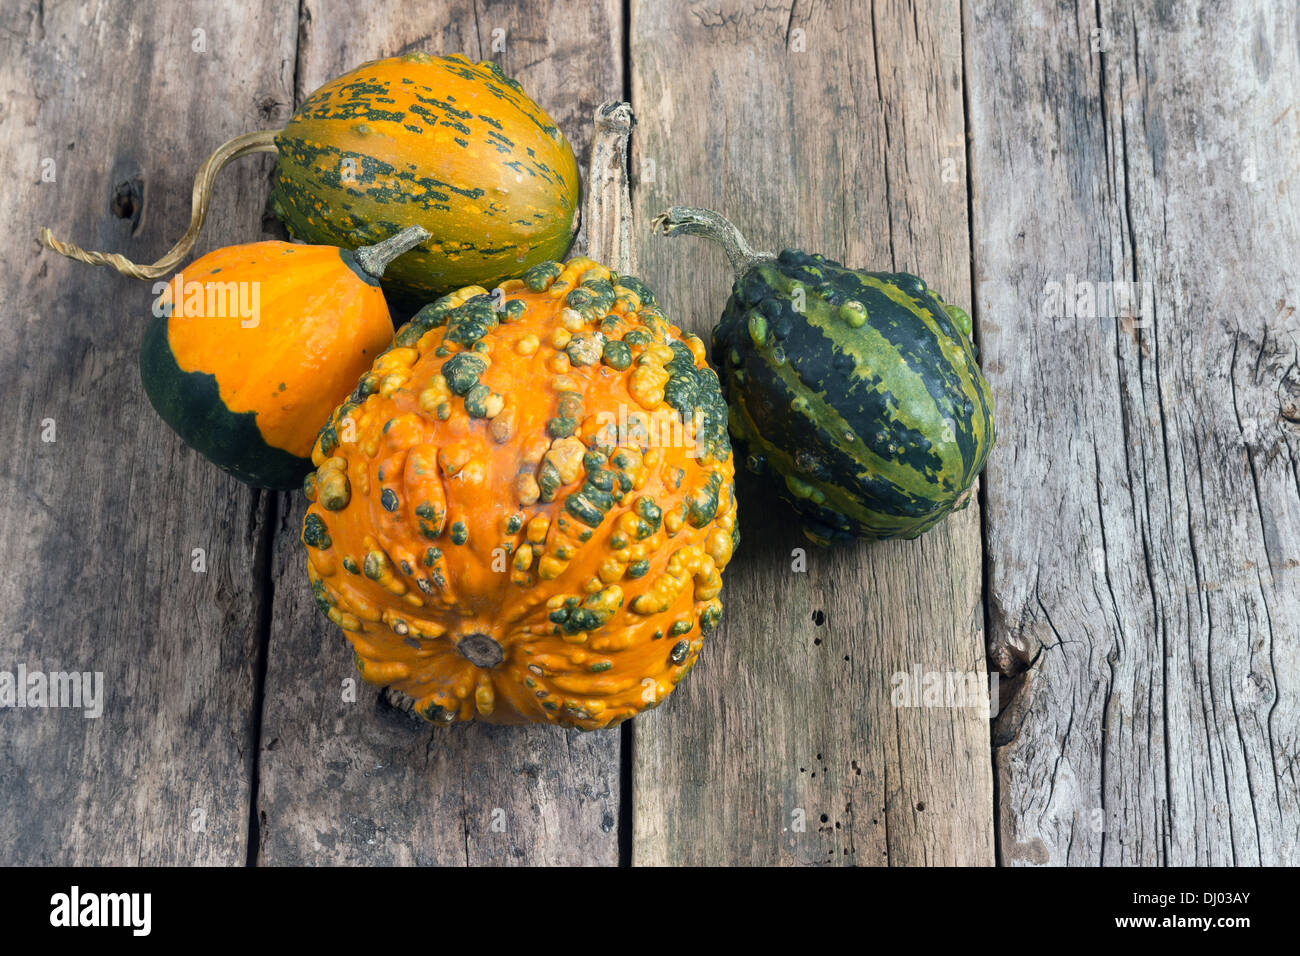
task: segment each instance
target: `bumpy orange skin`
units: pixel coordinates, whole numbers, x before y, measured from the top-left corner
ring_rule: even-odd
[[[221,248],[198,259],[175,276],[161,297],[168,312],[167,341],[181,371],[210,373],[217,379],[222,403],[233,413],[255,412],[258,430],[268,445],[306,459],[321,425],[359,376],[392,341],[393,325],[381,288],[349,266],[339,248],[269,241]],[[207,295],[210,286],[233,290],[243,303],[256,303],[256,314],[247,319],[229,306],[210,314],[209,305],[234,299]],[[173,301],[179,284],[182,301]]]
[[[418,313],[320,433],[305,490],[312,502],[302,526],[310,579],[321,610],[344,629],[364,678],[414,697],[418,714],[435,721],[546,722],[589,729],[611,726],[663,700],[695,663],[705,633],[721,618],[721,575],[738,541],[731,453],[718,381],[705,362],[703,343],[666,322],[642,284],[582,258],[539,266],[489,295],[477,286],[450,294]]]

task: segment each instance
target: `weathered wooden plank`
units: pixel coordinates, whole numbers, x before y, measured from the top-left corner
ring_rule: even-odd
[[[259,497],[186,449],[153,412],[139,384],[136,351],[153,296],[149,285],[39,251],[34,236],[43,224],[74,241],[150,262],[180,236],[189,217],[191,179],[204,156],[225,138],[286,116],[292,76],[292,4],[269,2],[226,9],[180,1],[148,6],[121,1],[97,5],[7,4],[0,16],[0,161],[9,172],[0,185],[8,226],[3,235],[0,317],[7,345],[0,354],[6,456],[0,467],[0,597],[9,621],[0,638],[0,671],[28,669],[102,672],[102,718],[84,719],[81,711],[0,709],[0,862],[8,864],[242,864],[246,858],[260,590],[257,561],[264,509]],[[266,163],[250,159],[223,173],[202,248],[258,238]],[[193,571],[193,550],[202,548],[207,572]],[[41,439],[49,419],[55,441]]]
[[[979,321],[1003,442],[986,475],[992,653],[1011,671],[1027,670],[1021,695],[996,730],[1001,855],[1009,863],[1224,865],[1300,861],[1296,760],[1300,680],[1300,380],[1296,376],[1300,290],[1300,197],[1296,192],[1300,21],[1294,5],[1266,3],[1028,4],[1011,17],[1002,3],[969,4],[966,28]],[[1083,284],[1138,282],[1136,308],[1088,303]]]
[[[618,854],[619,733],[585,734],[540,728],[430,727],[389,706],[369,688],[359,690],[359,704],[341,700],[342,681],[356,677],[344,638],[314,607],[305,577],[305,561],[297,538],[306,504],[298,494],[282,500],[284,518],[276,538],[274,565],[275,597],[260,764],[261,863],[616,863]],[[413,49],[494,59],[554,116],[584,162],[595,106],[621,94],[621,22],[617,3],[541,3],[523,9],[504,3],[443,2],[415,10],[396,3],[367,8],[367,31],[354,31],[347,4],[309,0],[304,9],[299,56],[299,99],[327,79],[366,60]]]
[[[724,624],[708,642],[697,669],[660,711],[639,718],[634,725],[634,863],[993,863],[992,782],[987,718],[971,709],[891,707],[891,679],[896,672],[984,672],[979,516],[976,505],[918,541],[877,543],[821,552],[799,536],[790,510],[740,477],[742,543],[726,575]],[[670,203],[708,206],[735,218],[758,249],[802,246],[864,268],[916,271],[955,302],[967,300],[969,285],[958,3],[771,5],[716,1],[707,3],[637,2],[632,15],[633,104],[639,123],[634,139],[634,204],[643,236],[651,216]],[[721,253],[686,240],[646,240],[640,249],[643,274],[673,320],[707,336],[732,282]],[[807,548],[807,573],[797,573],[792,551]]]

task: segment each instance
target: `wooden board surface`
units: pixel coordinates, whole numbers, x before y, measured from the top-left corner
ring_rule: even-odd
[[[1029,672],[1019,698],[997,727],[1001,856],[1006,863],[1219,865],[1298,862],[1300,841],[1295,762],[1300,667],[1300,506],[1296,304],[1300,303],[1300,228],[1297,12],[1294,5],[1257,2],[1213,7],[1154,4],[1063,8],[1043,2],[1010,19],[1001,4],[972,3],[966,27],[970,85],[975,262],[985,366],[997,404],[1001,445],[986,474],[991,644],[1003,667]],[[1048,283],[1068,284],[1078,283],[1149,282],[1149,301],[1128,318],[1104,306],[1055,316]]]
[[[1300,179],[1300,20],[1285,4],[1006,5],[986,0],[754,3],[724,0],[377,3],[273,0],[223,10],[188,2],[72,6],[13,2],[0,6],[0,158],[5,168],[0,370],[10,454],[0,466],[0,597],[11,614],[0,640],[0,668],[103,672],[104,715],[86,720],[79,710],[0,708],[0,863],[317,863],[1236,864],[1300,862],[1300,716]],[[496,60],[554,115],[583,161],[597,104],[630,96],[637,113],[631,162],[639,271],[681,326],[707,334],[730,288],[723,256],[698,240],[650,238],[647,220],[670,202],[712,206],[734,217],[758,247],[801,246],[864,268],[917,271],[952,301],[970,304],[997,407],[998,438],[978,503],[919,540],[819,551],[800,536],[786,507],[742,475],[742,545],[725,581],[726,616],[693,673],[664,707],[606,735],[467,726],[434,732],[357,685],[345,641],[311,604],[298,541],[302,496],[254,494],[190,453],[155,417],[139,385],[135,354],[152,298],[150,286],[37,251],[36,229],[148,262],[183,231],[193,173],[210,149],[236,132],[277,127],[317,85],[362,61],[417,48]],[[991,727],[974,708],[894,707],[894,674],[982,672],[986,638],[1010,705]],[[225,170],[198,251],[261,238],[270,158],[260,156]],[[1138,282],[1138,316],[1044,314],[1047,284]]]
[[[10,226],[4,233],[6,279],[0,287],[0,392],[8,454],[0,468],[0,546],[5,572],[0,583],[8,624],[0,635],[0,670],[100,672],[103,680],[103,716],[87,720],[79,709],[0,709],[0,856],[5,864],[245,863],[261,604],[257,590],[265,508],[260,498],[189,451],[155,416],[140,386],[136,353],[153,298],[150,285],[37,251],[37,227],[54,225],[65,238],[150,262],[179,237],[189,216],[190,179],[203,158],[225,138],[287,115],[293,30],[277,3],[252,5],[236,14],[178,1],[150,10],[119,3],[92,24],[89,9],[73,5],[5,6],[0,45],[5,103],[0,119],[0,154],[9,173],[0,187]],[[251,159],[224,173],[202,250],[257,234],[267,163]],[[202,549],[206,572],[193,571],[193,549]],[[43,441],[44,421],[53,420],[53,442]]]
[[[282,496],[273,570],[274,614],[269,652],[258,793],[259,862],[270,864],[337,863],[451,864],[456,863],[616,863],[618,856],[620,734],[584,734],[544,728],[430,727],[380,700],[374,689],[361,685],[352,703],[343,699],[343,682],[359,683],[343,634],[317,611],[306,583],[306,562],[298,537],[306,503],[301,495]],[[615,3],[514,5],[455,2],[421,5],[418,17],[404,4],[368,16],[369,28],[361,34],[352,27],[349,4],[309,2],[304,9],[298,54],[299,99],[326,80],[367,59],[417,49],[495,60],[550,112],[580,156],[585,158],[596,105],[621,96],[622,75],[619,10]],[[565,27],[579,6],[585,20],[581,32]]]
[[[892,707],[891,679],[897,672],[984,672],[978,505],[919,540],[820,550],[803,538],[787,508],[744,478],[740,479],[742,544],[726,578],[724,624],[706,643],[699,666],[663,709],[639,719],[633,728],[634,863],[993,864],[992,789],[987,721],[972,709]],[[805,248],[864,269],[916,271],[952,300],[966,301],[970,288],[965,176],[944,183],[944,157],[964,158],[958,4],[877,4],[870,20],[844,5],[773,6],[728,2],[704,4],[635,3],[632,18],[633,105],[639,121],[633,159],[638,230],[644,236],[649,218],[670,203],[711,207],[734,219],[758,249]],[[731,288],[723,254],[691,238],[644,240],[641,273],[673,320],[707,337]],[[798,572],[795,548],[806,554],[806,572]]]

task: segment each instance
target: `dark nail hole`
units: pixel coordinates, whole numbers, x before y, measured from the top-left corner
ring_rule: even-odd
[[[141,192],[139,182],[135,180],[126,180],[116,185],[110,206],[112,212],[117,218],[134,221],[138,220],[141,206]]]
[[[917,811],[925,811],[925,803],[922,801],[917,803],[916,807]]]
[[[823,626],[826,620],[826,616],[823,610],[819,609],[813,612],[812,619],[816,626]]]

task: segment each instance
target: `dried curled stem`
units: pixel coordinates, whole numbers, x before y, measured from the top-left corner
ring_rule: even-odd
[[[629,103],[610,101],[598,107],[595,114],[595,129],[589,158],[587,192],[583,216],[587,256],[622,274],[633,274],[637,270],[631,234],[631,208],[628,180],[628,139],[635,120]]]
[[[652,229],[666,235],[681,233],[701,236],[721,245],[738,277],[757,263],[774,258],[773,254],[754,250],[735,226],[728,220],[712,210],[690,207],[674,206],[660,214],[652,221]]]
[[[261,131],[240,135],[223,144],[209,156],[200,169],[194,183],[192,197],[192,213],[189,228],[179,242],[161,258],[151,265],[140,265],[119,254],[88,251],[55,238],[49,228],[41,228],[39,240],[44,246],[69,258],[92,265],[109,265],[123,275],[140,279],[151,279],[170,274],[193,248],[206,216],[211,199],[213,182],[221,169],[231,161],[256,152],[275,152],[277,148],[274,141],[278,131]]]

